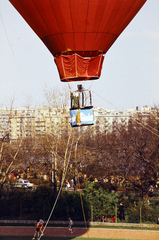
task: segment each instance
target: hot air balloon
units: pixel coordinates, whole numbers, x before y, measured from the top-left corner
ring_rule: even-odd
[[[100,76],[105,53],[106,53],[122,32],[134,17],[147,0],[9,0],[12,4],[47,47],[53,56],[58,69],[61,81],[65,82],[68,81],[81,81],[98,79]]]

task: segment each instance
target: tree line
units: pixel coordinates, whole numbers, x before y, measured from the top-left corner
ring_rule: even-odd
[[[115,215],[116,222],[142,223],[157,223],[159,212],[159,205],[157,199],[153,198],[151,200],[139,198],[138,194],[134,191],[130,191],[129,194],[121,193],[112,191],[112,187],[110,183],[92,182],[88,182],[81,193],[73,191],[72,192],[66,191],[62,191],[52,215],[51,216],[50,220],[57,221],[68,221],[69,216],[75,221],[84,221],[85,218],[87,222],[94,221],[101,221],[103,215],[106,222],[110,222],[111,218]],[[35,220],[41,218],[46,222],[49,216],[55,201],[55,195],[53,186],[40,186],[34,191],[27,189],[14,189],[0,188],[0,219]],[[121,216],[120,204],[123,208],[122,214]]]
[[[43,175],[44,173],[51,177],[52,169],[54,174],[54,188],[57,189],[57,183],[61,182],[64,176],[67,164],[68,166],[65,178],[69,180],[74,179],[75,184],[79,175],[81,183],[87,180],[93,181],[96,177],[100,182],[102,178],[110,182],[112,177],[114,182],[123,181],[128,187],[132,186],[137,191],[141,193],[142,197],[147,196],[149,186],[151,185],[155,186],[158,178],[159,166],[159,112],[156,108],[156,114],[151,114],[145,119],[140,115],[130,118],[128,125],[118,124],[114,131],[106,133],[101,132],[95,133],[91,127],[87,127],[72,129],[58,133],[57,128],[50,133],[45,133],[43,132],[30,137],[20,138],[14,141],[10,141],[4,138],[0,140],[0,173],[1,187],[7,181],[6,176],[14,172],[16,176],[19,170],[27,175],[28,168],[35,174],[31,177],[39,178],[40,174]]]

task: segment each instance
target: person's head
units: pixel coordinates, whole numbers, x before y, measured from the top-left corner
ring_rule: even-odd
[[[69,217],[69,220],[71,220],[71,217]]]

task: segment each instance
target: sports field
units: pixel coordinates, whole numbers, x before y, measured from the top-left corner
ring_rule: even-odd
[[[144,230],[128,229],[96,228],[90,228],[86,230],[85,228],[74,228],[74,233],[72,236],[66,227],[48,227],[45,232],[44,235],[41,239],[42,240],[64,240],[62,239],[68,240],[72,239],[79,240],[96,240],[100,239],[101,240],[107,239],[128,240],[159,240],[159,230]],[[25,240],[32,239],[35,229],[34,227],[21,227],[1,226],[0,229],[0,240],[15,240],[23,239]]]
[[[71,239],[78,240],[87,240],[88,238],[84,238],[80,237],[82,238],[78,237],[77,238],[61,237],[52,237],[44,236],[46,237],[42,237],[41,240],[73,240]],[[0,240],[21,240],[19,239],[27,240],[31,240],[32,238],[28,236],[0,236]],[[128,240],[130,239],[120,239],[122,238],[118,239],[110,238],[106,238],[101,240]],[[88,239],[91,240],[100,240],[102,239],[100,238],[90,238]],[[134,238],[133,240],[135,240]]]

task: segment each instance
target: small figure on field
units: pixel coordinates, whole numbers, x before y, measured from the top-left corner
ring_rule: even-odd
[[[106,222],[106,217],[103,215],[101,220],[102,222]]]
[[[31,239],[35,239],[36,235],[39,239],[39,234],[41,225],[40,222],[41,218],[38,223],[38,220],[36,224],[36,229],[34,235],[35,236]]]
[[[72,178],[71,182],[72,182],[71,188],[74,188],[74,180]]]
[[[69,187],[70,189],[70,182],[69,184],[68,180],[66,180],[66,191]]]
[[[45,235],[43,233],[44,226],[44,222],[41,218],[39,222],[40,224],[40,230],[41,236]]]
[[[119,210],[119,219],[122,220],[120,221],[125,220],[124,209],[124,207],[122,203],[120,203]]]
[[[69,227],[68,225],[69,229],[69,230],[71,233],[72,235],[74,233],[73,228],[73,222],[70,216],[69,221]]]
[[[111,219],[110,223],[111,221],[111,223],[115,223],[115,217],[114,215]]]
[[[153,192],[154,188],[153,190],[153,185],[150,185],[149,188],[149,197],[153,197]]]

